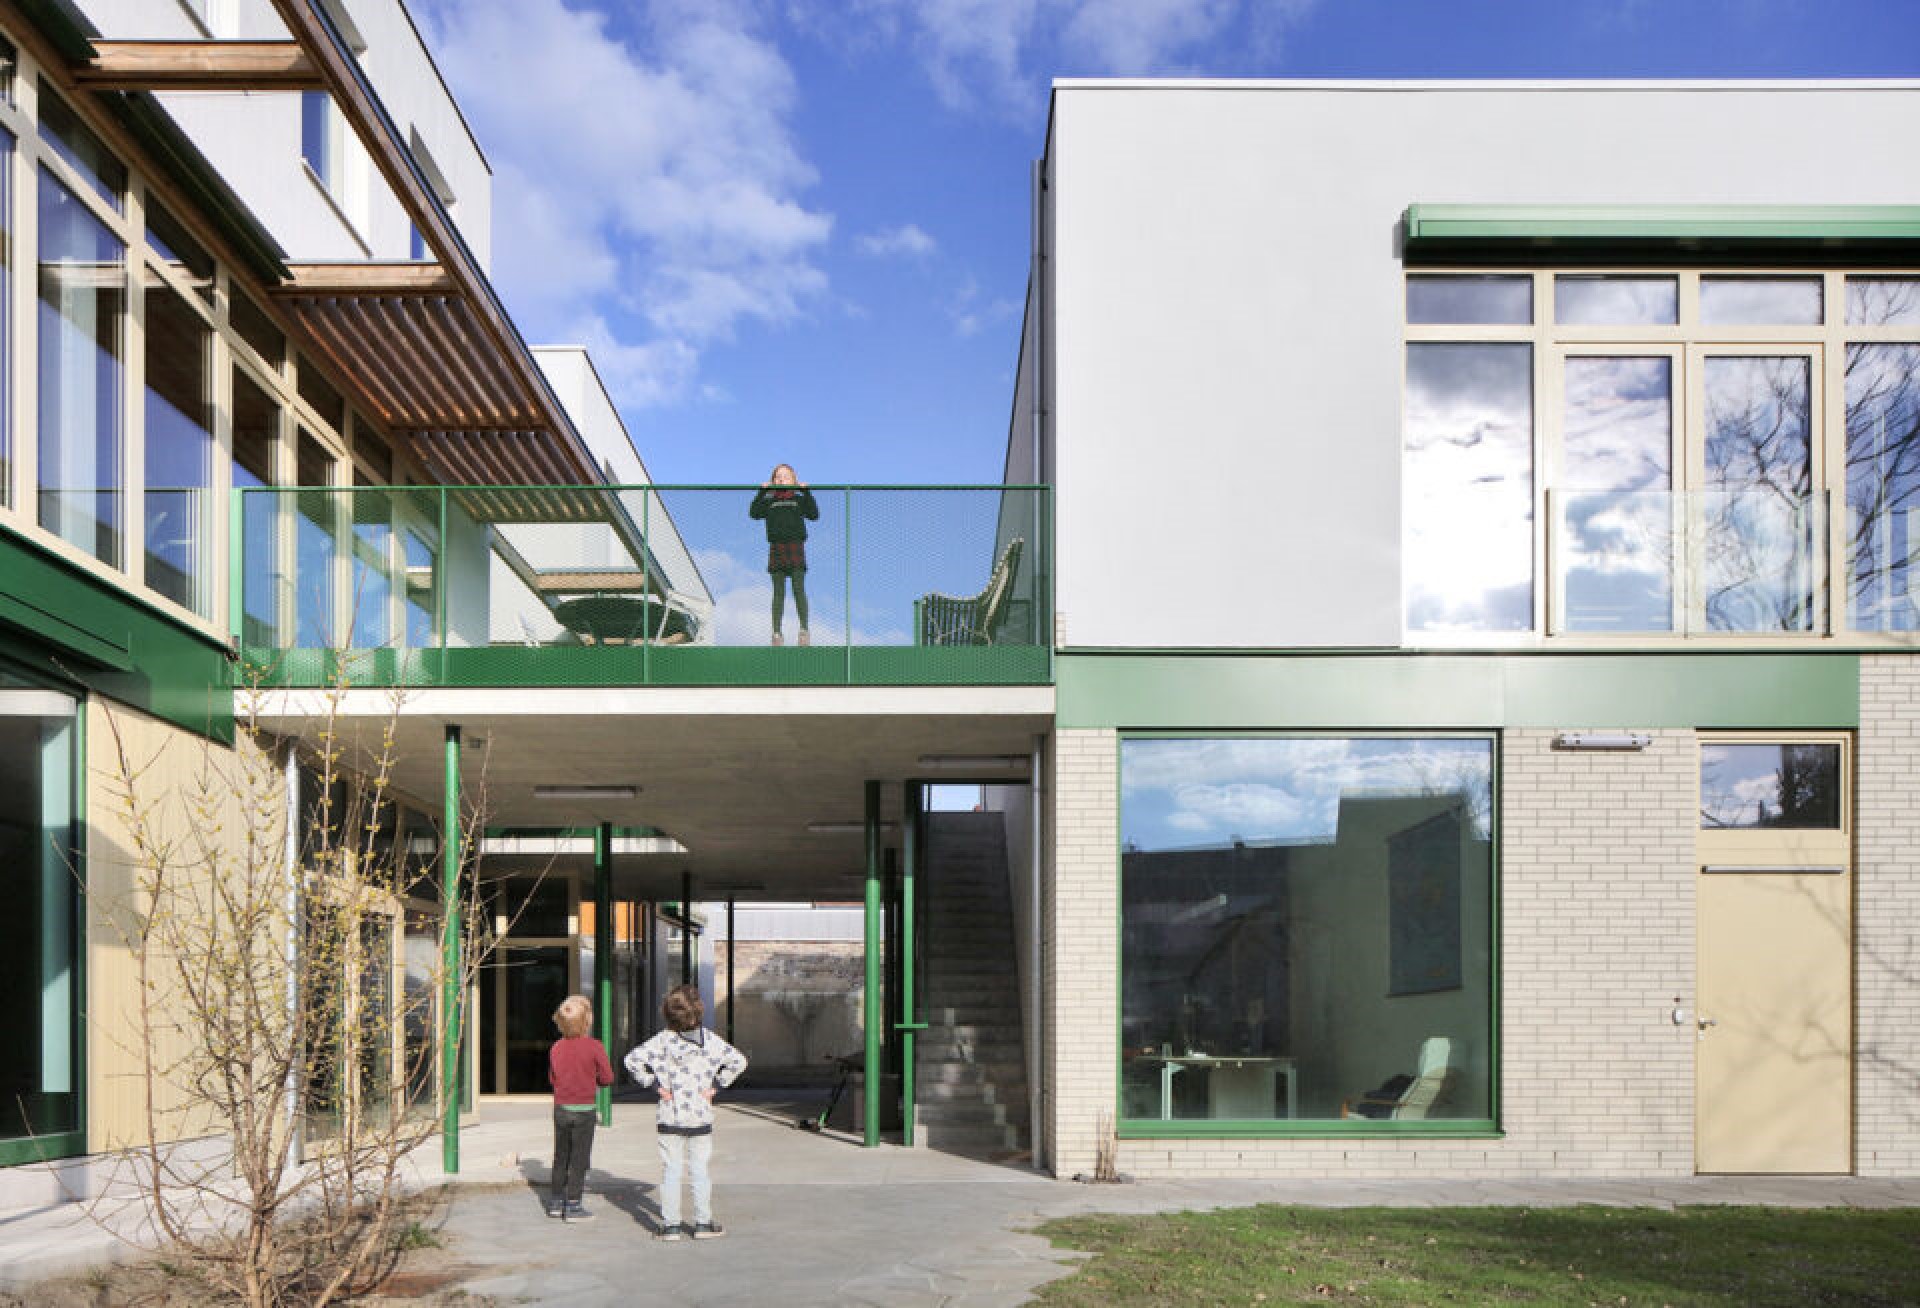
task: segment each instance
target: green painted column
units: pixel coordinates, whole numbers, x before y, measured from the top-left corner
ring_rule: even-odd
[[[680,985],[691,984],[695,978],[694,935],[692,928],[692,903],[693,887],[691,870],[682,870],[682,893],[679,907],[681,915],[682,953],[680,969]]]
[[[602,822],[597,829],[595,847],[595,926],[593,1000],[599,1036],[610,1057],[613,1053],[612,1025],[613,931],[611,883],[614,831],[610,823]],[[595,1094],[600,1125],[611,1127],[611,1087],[600,1087]]]
[[[726,902],[727,942],[727,965],[726,969],[727,1009],[725,1038],[730,1045],[735,1042],[735,1013],[737,1007],[735,985],[735,898],[730,895]]]
[[[864,937],[865,955],[863,1103],[864,1107],[864,1146],[877,1147],[880,1143],[880,1108],[884,1074],[881,1051],[882,1022],[881,937],[882,929],[880,859],[880,785],[878,781],[865,782],[865,894]]]
[[[462,1099],[460,1073],[462,986],[462,924],[460,908],[460,871],[463,854],[461,833],[460,776],[461,728],[455,724],[445,727],[444,756],[444,797],[441,898],[443,911],[441,1023],[443,1169],[451,1175],[459,1172],[459,1119]]]
[[[902,1067],[902,1143],[912,1147],[915,1137],[916,1095],[916,1036],[925,1026],[918,1020],[915,941],[917,928],[915,898],[917,864],[920,842],[920,817],[924,790],[918,783],[909,783],[905,789],[902,833],[903,847],[900,890],[902,926],[900,936]]]

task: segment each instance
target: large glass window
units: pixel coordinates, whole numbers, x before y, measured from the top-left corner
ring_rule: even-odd
[[[1490,1122],[1492,1118],[1492,869],[1493,741],[1489,738],[1129,738],[1122,743],[1121,968],[1122,1117],[1136,1123],[1223,1120],[1263,1122]]]
[[[1920,279],[1910,272],[1831,272],[1815,271],[1408,271],[1402,489],[1405,630],[1433,645],[1503,633],[1556,638],[1815,638],[1847,633],[1920,634],[1920,446]]]
[[[1404,438],[1405,566],[1409,626],[1422,631],[1525,631],[1532,625],[1533,421],[1532,349],[1524,343],[1418,343],[1408,345]]]
[[[149,588],[205,616],[212,612],[212,332],[196,310],[151,273],[146,291],[145,372],[145,485],[146,583]]]
[[[126,300],[124,247],[69,189],[43,168],[38,187],[39,291],[38,337],[40,525],[114,567],[122,564],[122,327]]]
[[[56,1138],[80,1130],[81,1069],[78,1060],[77,845],[75,825],[76,703],[66,695],[34,687],[0,672],[0,877],[8,910],[0,915],[0,1050],[0,1163],[25,1161],[47,1148],[56,1153],[78,1152],[79,1141]]]

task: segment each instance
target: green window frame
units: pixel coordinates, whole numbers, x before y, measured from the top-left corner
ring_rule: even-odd
[[[1115,932],[1117,975],[1114,1088],[1116,1134],[1125,1139],[1455,1138],[1501,1138],[1501,1126],[1500,779],[1501,733],[1496,730],[1287,731],[1283,730],[1121,730],[1115,757],[1116,793],[1120,798],[1115,860],[1117,886]],[[1129,1035],[1127,1004],[1127,914],[1125,861],[1128,850],[1126,753],[1129,745],[1157,741],[1190,741],[1229,747],[1263,741],[1306,742],[1358,742],[1388,749],[1394,741],[1484,742],[1487,748],[1485,915],[1479,926],[1485,933],[1484,1053],[1477,1055],[1484,1078],[1484,1115],[1397,1120],[1393,1117],[1193,1117],[1144,1115],[1127,1110],[1142,1098],[1139,1076],[1135,1076],[1130,1106],[1128,1081]],[[1423,995],[1403,995],[1398,997],[1420,1002]],[[1370,1087],[1353,1086],[1356,1097]],[[1228,1056],[1214,1060],[1216,1064],[1235,1061]],[[1296,1061],[1288,1076],[1300,1070]]]

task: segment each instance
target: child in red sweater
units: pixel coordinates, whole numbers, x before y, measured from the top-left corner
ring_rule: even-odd
[[[550,1047],[549,1078],[554,1090],[554,1146],[546,1213],[548,1217],[577,1221],[591,1220],[595,1215],[582,1204],[585,1178],[589,1167],[597,1115],[597,1090],[614,1082],[609,1060],[602,1043],[589,1035],[594,1015],[590,1004],[583,995],[573,994],[563,1001],[552,1017],[562,1036]]]

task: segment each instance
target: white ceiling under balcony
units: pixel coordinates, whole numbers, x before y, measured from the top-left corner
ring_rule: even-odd
[[[865,781],[881,780],[887,845],[899,848],[903,780],[1024,783],[1028,769],[1015,763],[952,773],[922,765],[924,756],[1023,759],[1053,723],[1052,687],[925,687],[651,688],[635,689],[455,689],[412,692],[396,712],[389,691],[349,691],[332,710],[340,739],[363,752],[393,726],[399,763],[393,775],[395,790],[437,817],[443,804],[445,726],[462,727],[462,791],[488,827],[543,828],[596,826],[655,827],[685,847],[685,852],[615,854],[613,889],[616,897],[679,900],[684,872],[692,873],[694,898],[806,901],[858,898],[865,848],[861,831],[812,832],[809,824],[861,822]],[[328,715],[326,692],[282,692],[261,722],[271,732],[315,739]],[[632,798],[560,799],[538,797],[538,788],[635,787]]]

